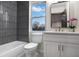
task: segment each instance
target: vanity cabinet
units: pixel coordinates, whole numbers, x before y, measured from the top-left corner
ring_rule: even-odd
[[[43,40],[44,52],[44,56],[47,57],[79,57],[79,34],[77,34],[71,33],[73,34],[69,33],[44,33],[43,36]]]
[[[48,57],[52,57],[50,56],[55,57],[56,57],[60,55],[59,46],[58,48],[59,44],[60,43],[50,42],[44,42],[44,46],[45,44],[44,49],[45,49],[44,52],[44,56]]]
[[[61,46],[62,50],[61,51],[61,56],[64,57],[79,57],[79,45],[73,44],[69,44],[65,43],[67,44],[63,43]]]

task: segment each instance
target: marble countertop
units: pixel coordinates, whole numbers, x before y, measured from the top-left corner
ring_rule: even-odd
[[[56,32],[50,31],[46,31],[42,33],[47,34],[78,34],[79,36],[79,32]]]

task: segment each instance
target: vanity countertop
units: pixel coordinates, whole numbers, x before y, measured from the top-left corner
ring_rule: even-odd
[[[49,31],[45,31],[44,34],[67,34],[76,35],[74,34],[79,35],[79,32],[57,32]]]

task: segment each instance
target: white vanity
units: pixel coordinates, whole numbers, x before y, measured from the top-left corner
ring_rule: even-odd
[[[47,57],[79,57],[79,33],[73,32],[44,32],[43,36],[43,40],[44,52],[44,56]]]

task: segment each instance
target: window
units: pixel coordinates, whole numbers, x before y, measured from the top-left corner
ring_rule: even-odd
[[[32,31],[44,31],[45,29],[45,16],[46,10],[45,12],[46,7],[46,3],[43,1],[39,1],[41,2],[33,2],[32,5]]]

